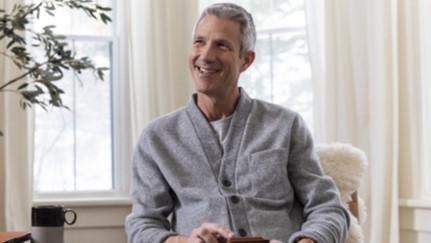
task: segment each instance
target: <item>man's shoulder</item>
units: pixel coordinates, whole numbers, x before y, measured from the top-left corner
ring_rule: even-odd
[[[282,115],[292,116],[294,117],[298,115],[298,112],[295,111],[287,107],[281,105],[266,101],[254,98],[253,101],[254,105],[254,109],[258,112],[264,112],[277,114]]]
[[[187,115],[186,112],[186,107],[182,107],[178,109],[170,112],[154,119],[147,124],[145,128],[145,130],[152,130],[156,129],[156,130],[169,128],[180,122],[182,122]]]

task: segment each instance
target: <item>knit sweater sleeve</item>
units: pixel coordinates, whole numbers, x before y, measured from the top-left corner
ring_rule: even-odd
[[[332,243],[340,243],[345,241],[348,233],[349,221],[349,217],[348,213],[341,203],[338,190],[332,178],[324,175],[317,155],[314,151],[311,135],[301,117],[297,116],[292,126],[289,162],[288,167],[289,174],[291,178],[291,182],[299,201],[304,205],[303,213],[305,220],[300,231],[293,234],[288,242],[293,242],[302,237],[308,237],[313,239],[317,242]]]
[[[132,164],[132,185],[131,196],[133,204],[132,211],[126,219],[125,225],[129,243],[160,243],[170,236],[177,234],[171,231],[171,226],[168,217],[172,210],[173,204],[170,192],[170,187],[162,175],[150,152],[152,149],[145,130],[144,130],[135,149]]]

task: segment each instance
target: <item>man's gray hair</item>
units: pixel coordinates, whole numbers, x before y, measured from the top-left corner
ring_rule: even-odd
[[[249,51],[254,51],[256,40],[256,31],[253,19],[251,14],[241,6],[231,3],[217,3],[209,6],[202,12],[195,25],[193,32],[193,36],[199,24],[206,15],[212,15],[224,19],[235,21],[239,23],[241,28],[240,33],[240,54],[241,56]]]

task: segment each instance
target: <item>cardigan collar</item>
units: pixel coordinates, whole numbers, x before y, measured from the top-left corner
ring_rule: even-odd
[[[214,175],[217,179],[220,174],[220,168],[228,165],[233,166],[239,151],[248,116],[252,105],[252,100],[245,91],[245,90],[240,87],[239,89],[240,93],[240,98],[235,108],[227,135],[224,143],[221,145],[218,138],[215,134],[211,125],[206,118],[197,105],[196,101],[197,97],[196,92],[190,99],[186,109],[190,120],[195,131],[201,143],[210,164],[213,170]]]

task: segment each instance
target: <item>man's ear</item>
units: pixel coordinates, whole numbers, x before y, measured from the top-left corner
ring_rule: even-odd
[[[241,71],[244,71],[254,62],[255,58],[255,52],[253,51],[249,51],[245,53],[243,57],[243,62],[244,60],[242,67],[241,66]]]

